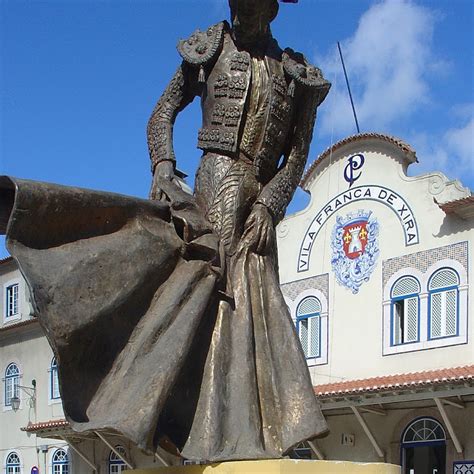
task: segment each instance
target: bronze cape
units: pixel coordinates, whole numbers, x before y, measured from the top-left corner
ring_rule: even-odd
[[[65,413],[74,431],[113,430],[124,435],[145,450],[154,452],[161,437],[167,436],[187,458],[214,461],[226,459],[251,459],[281,457],[297,443],[323,433],[326,427],[313,392],[307,367],[289,314],[279,288],[276,264],[273,258],[242,251],[227,270],[234,285],[235,304],[217,291],[221,268],[217,240],[195,206],[193,198],[163,183],[171,203],[144,200],[120,195],[2,177],[0,181],[0,230],[7,233],[7,247],[17,261],[30,289],[35,311],[58,360],[60,388]]]
[[[279,287],[275,230],[300,180],[308,154],[317,109],[331,87],[319,69],[309,64],[300,53],[280,48],[268,29],[260,42],[246,49],[240,45],[227,22],[221,22],[177,45],[183,61],[153,111],[148,128],[148,142],[154,175],[153,196],[167,196],[168,202],[144,200],[126,196],[8,178],[0,178],[0,226],[7,235],[7,244],[30,288],[35,311],[58,360],[60,388],[65,413],[74,431],[115,430],[146,451],[154,452],[163,437],[173,442],[184,458],[211,461],[283,457],[298,443],[326,433],[327,427],[314,394],[308,369],[294,326]],[[196,176],[194,196],[188,195],[169,179],[174,165],[172,141],[175,116],[198,95],[201,99],[203,122],[197,140],[203,154]]]

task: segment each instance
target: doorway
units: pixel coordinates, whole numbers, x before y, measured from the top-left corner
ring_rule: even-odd
[[[440,423],[434,418],[423,417],[412,421],[405,430],[401,441],[402,471],[405,474],[446,474],[446,437],[444,429]]]

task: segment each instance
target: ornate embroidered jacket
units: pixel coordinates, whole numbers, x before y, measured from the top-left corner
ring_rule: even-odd
[[[289,49],[282,51],[274,39],[270,39],[263,54],[259,54],[260,68],[268,83],[267,92],[258,109],[249,110],[249,103],[256,100],[252,95],[252,82],[256,80],[256,59],[247,51],[238,49],[233,40],[228,22],[222,22],[211,27],[205,32],[197,31],[187,40],[178,42],[178,51],[184,60],[154,110],[148,126],[148,141],[153,170],[161,160],[175,160],[172,145],[172,127],[177,114],[197,95],[202,98],[203,122],[198,134],[198,145],[204,152],[209,151],[251,161],[262,187],[258,202],[268,207],[277,222],[281,219],[302,175],[308,154],[314,124],[316,107],[325,99],[331,85],[323,78],[320,70],[308,64],[303,56]]]

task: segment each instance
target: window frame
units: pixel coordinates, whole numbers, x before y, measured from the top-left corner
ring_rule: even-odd
[[[108,461],[107,466],[107,470],[108,474],[119,474],[125,470],[129,470],[127,464],[121,459],[119,459],[115,452],[111,449],[107,461]],[[127,457],[127,453],[125,449],[122,445],[117,445],[113,447],[118,451],[122,451],[121,452],[126,459]],[[116,472],[112,472],[112,467],[116,466],[120,468]]]
[[[71,464],[70,460],[69,451],[66,447],[58,447],[52,451],[51,455],[50,474],[71,474]],[[59,461],[55,460],[55,456],[57,455],[59,451],[64,452],[67,460],[65,461]],[[59,472],[55,472],[55,466],[60,466]],[[63,469],[65,465],[66,469]]]
[[[322,350],[321,345],[322,345],[321,322],[321,311],[313,313],[309,313],[301,316],[297,316],[296,321],[296,327],[298,336],[301,344],[300,330],[300,326],[302,321],[308,321],[308,346],[305,353],[305,348],[302,349],[305,354],[306,360],[316,359],[321,357]],[[314,354],[308,355],[311,343],[311,335],[314,322],[309,323],[309,321],[317,318],[318,332],[318,353]],[[306,297],[300,304],[307,299]]]
[[[52,403],[57,403],[61,401],[61,397],[59,387],[58,368],[57,361],[55,356],[53,356],[50,365],[48,372],[49,372],[49,401]],[[57,390],[57,393],[55,393],[55,386]]]
[[[22,288],[21,281],[17,278],[8,281],[3,284],[3,324],[7,324],[17,320],[21,319],[22,315],[21,310],[21,300],[20,296],[22,292]],[[9,304],[8,301],[8,289],[13,287],[17,287],[17,309],[16,313],[9,314],[8,311]]]
[[[460,296],[459,292],[460,280],[460,274],[453,268],[448,266],[444,266],[433,271],[430,275],[427,282],[428,296],[428,310],[427,341],[434,341],[441,340],[460,336],[459,335],[460,317]],[[455,289],[456,299],[456,332],[455,334],[440,336],[432,336],[432,328],[431,324],[432,318],[432,300],[434,294],[442,293],[446,293]],[[458,282],[457,284],[446,287],[438,288],[431,290],[430,288],[432,280],[437,274],[444,270],[449,270],[456,274]]]
[[[420,295],[422,288],[419,279],[414,276],[409,274],[405,274],[396,279],[396,281],[390,286],[390,346],[393,347],[405,346],[411,344],[420,343],[420,325],[421,321],[420,314]],[[416,298],[417,308],[417,314],[416,318],[417,324],[417,335],[416,340],[404,342],[395,342],[395,319],[394,315],[395,305],[401,301],[409,300]],[[398,283],[405,278],[410,278],[416,281],[418,285],[418,293],[409,293],[393,297],[393,290]]]
[[[12,410],[11,397],[17,396],[20,400],[20,409],[21,407],[20,387],[21,373],[20,365],[16,362],[12,361],[5,367],[3,382],[4,380],[4,393],[3,400],[4,410]],[[12,380],[12,389],[9,394],[10,396],[7,401],[7,386],[8,380]],[[11,366],[15,366],[17,370],[17,374],[7,374]]]
[[[327,290],[325,291],[315,287],[311,287],[300,291],[294,298],[284,297],[285,301],[290,311],[291,316],[295,329],[295,333],[298,338],[300,337],[297,326],[298,322],[297,310],[301,303],[308,297],[312,297],[318,299],[320,304],[320,321],[319,332],[320,330],[319,350],[320,356],[318,357],[305,358],[308,367],[327,365],[329,356],[329,330],[329,310]]]
[[[21,458],[18,452],[14,450],[7,452],[5,459],[5,474],[21,474],[22,472],[22,465]],[[9,458],[13,455],[14,455],[18,458],[18,463],[13,463],[9,462]],[[13,468],[11,471],[8,469]],[[15,468],[18,470],[13,469]]]
[[[468,270],[463,263],[454,258],[442,258],[422,271],[412,266],[403,266],[389,277],[383,284],[383,298],[381,311],[382,321],[382,342],[381,353],[382,357],[393,356],[405,353],[439,349],[461,345],[469,343],[469,330],[468,317],[473,312],[469,310],[469,292],[470,288]],[[442,268],[449,268],[458,274],[457,316],[457,336],[429,338],[429,326],[428,315],[430,303],[429,284],[433,275]],[[392,345],[392,294],[391,290],[396,281],[405,276],[415,277],[420,283],[421,289],[419,295],[419,342],[406,344]],[[384,266],[391,259],[383,261]]]

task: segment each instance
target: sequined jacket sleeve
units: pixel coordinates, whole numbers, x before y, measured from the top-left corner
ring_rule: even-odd
[[[147,138],[148,146],[151,162],[152,173],[159,162],[166,160],[176,161],[173,148],[173,127],[178,113],[193,101],[194,97],[199,94],[198,71],[184,62],[179,67],[157,103],[148,122],[147,133]]]
[[[293,135],[290,137],[289,144],[282,164],[275,175],[263,188],[256,202],[264,205],[268,208],[272,215],[276,225],[284,217],[285,211],[301,179],[306,163],[313,132],[316,115],[316,108],[320,101],[318,92],[305,87],[300,93],[298,99],[299,106],[295,109],[295,123]]]

